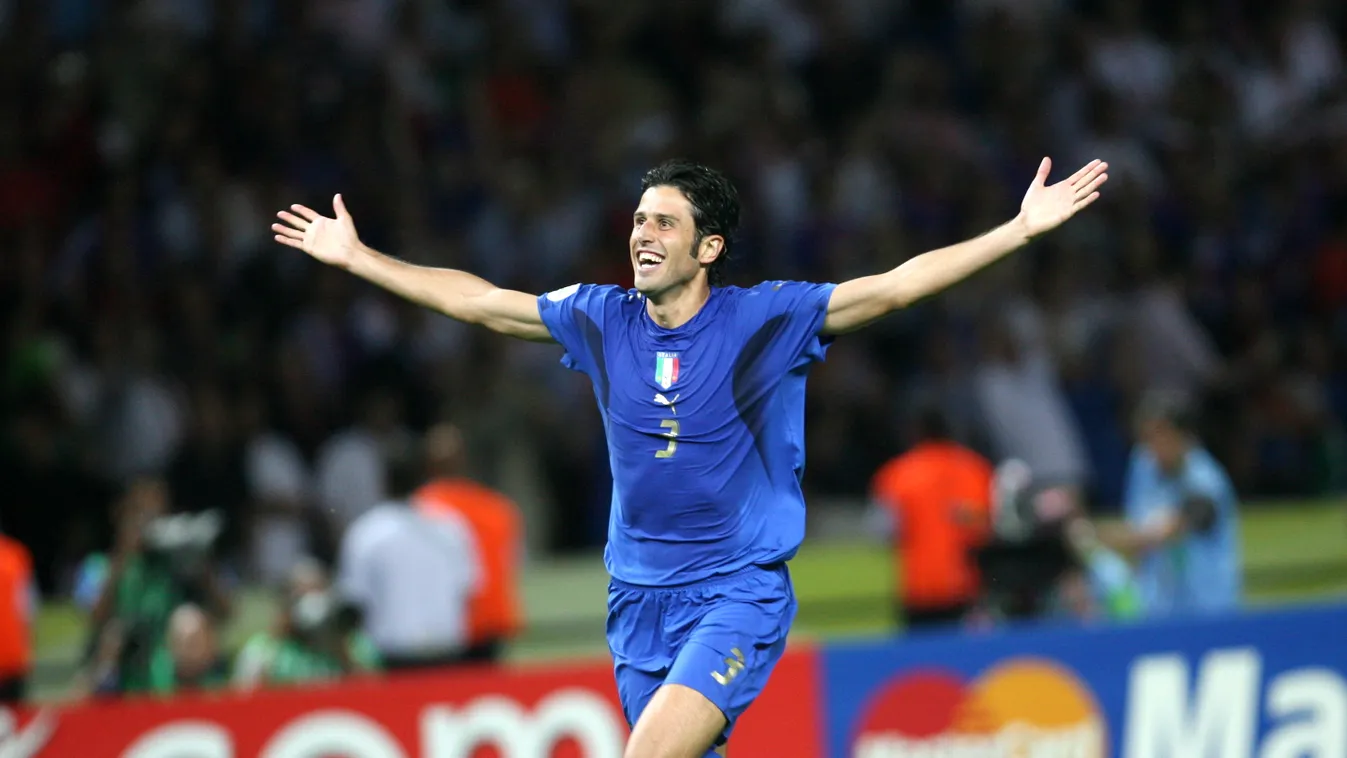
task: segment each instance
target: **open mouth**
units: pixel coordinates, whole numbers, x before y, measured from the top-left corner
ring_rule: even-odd
[[[658,267],[664,260],[664,256],[652,251],[641,250],[637,254],[637,266],[639,271],[646,272],[651,271]]]

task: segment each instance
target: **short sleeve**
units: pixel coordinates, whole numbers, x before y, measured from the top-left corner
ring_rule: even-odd
[[[1146,498],[1149,493],[1148,483],[1153,477],[1152,470],[1154,465],[1141,448],[1137,447],[1133,451],[1128,461],[1123,496],[1124,513],[1128,521],[1138,524],[1146,515]]]
[[[588,374],[592,373],[602,349],[602,329],[610,302],[623,293],[618,287],[583,284],[576,284],[538,296],[539,313],[550,334],[566,350],[560,362],[568,368]]]
[[[832,338],[821,334],[827,314],[828,305],[836,285],[788,281],[768,281],[754,287],[746,301],[750,310],[760,317],[755,320],[761,333],[770,340],[773,349],[782,351],[792,367],[824,360]]]

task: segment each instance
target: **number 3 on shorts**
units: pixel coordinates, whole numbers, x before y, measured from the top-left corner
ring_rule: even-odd
[[[673,456],[677,448],[677,438],[679,434],[680,426],[678,419],[667,419],[661,422],[661,427],[669,430],[663,435],[669,440],[666,448],[655,453],[657,459],[669,458]]]

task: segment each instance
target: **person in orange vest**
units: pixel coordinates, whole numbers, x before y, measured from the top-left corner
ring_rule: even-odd
[[[33,659],[32,626],[37,604],[37,595],[31,554],[23,544],[12,538],[0,533],[0,704],[18,703],[24,699]]]
[[[500,660],[505,642],[522,631],[523,623],[518,585],[518,576],[522,555],[522,519],[515,504],[506,496],[463,475],[466,451],[461,431],[451,424],[439,424],[427,431],[425,442],[426,466],[430,481],[413,493],[414,507],[431,516],[451,514],[463,519],[470,527],[477,541],[482,565],[482,583],[469,602],[469,647],[462,660],[476,662]]]
[[[947,420],[938,410],[921,411],[917,420],[917,445],[883,465],[872,479],[871,494],[875,511],[897,552],[899,621],[911,629],[945,626],[961,622],[977,602],[982,586],[973,551],[989,538],[993,467],[983,456],[951,440]]]

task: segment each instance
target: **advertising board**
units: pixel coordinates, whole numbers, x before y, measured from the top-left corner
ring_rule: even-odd
[[[329,686],[266,691],[243,695],[89,703],[19,715],[0,709],[0,758],[464,758],[620,758],[628,732],[606,661],[560,668],[478,669],[353,680]],[[822,753],[821,704],[813,699],[818,690],[816,657],[810,649],[787,653],[765,693],[736,729],[734,742],[745,755],[816,755]]]
[[[1242,617],[1089,629],[1045,629],[987,633],[982,635],[829,646],[823,653],[830,755],[872,758],[1347,758],[1347,607],[1250,614]]]

